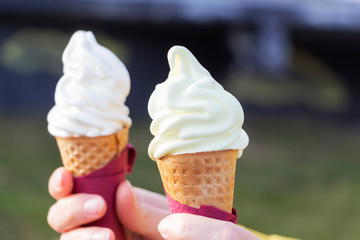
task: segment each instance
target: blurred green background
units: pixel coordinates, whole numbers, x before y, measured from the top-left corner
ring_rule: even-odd
[[[53,170],[62,164],[54,138],[48,134],[46,116],[53,102],[55,86],[62,73],[61,55],[72,33],[77,29],[93,30],[99,43],[112,50],[128,67],[132,80],[132,90],[127,102],[130,107],[133,124],[130,133],[130,140],[137,149],[138,155],[133,173],[127,178],[135,185],[163,194],[162,185],[155,163],[147,156],[147,147],[152,137],[149,131],[150,121],[146,110],[147,100],[156,83],[165,81],[168,69],[166,58],[167,51],[172,45],[181,44],[186,45],[222,85],[239,99],[243,106],[245,114],[244,127],[251,141],[237,164],[234,205],[239,215],[239,223],[267,234],[277,234],[304,239],[326,240],[331,239],[356,240],[360,235],[360,172],[360,132],[358,98],[359,84],[353,84],[358,78],[356,64],[347,64],[359,58],[359,50],[350,37],[332,42],[321,34],[306,35],[295,33],[290,37],[286,51],[289,55],[284,66],[259,68],[250,55],[242,56],[239,61],[229,55],[237,49],[227,47],[230,43],[218,36],[230,30],[216,24],[195,27],[177,25],[167,28],[160,24],[155,26],[131,24],[122,25],[117,22],[100,22],[78,19],[79,23],[62,26],[56,20],[40,27],[38,22],[24,26],[19,22],[10,24],[3,21],[3,33],[0,38],[0,239],[15,240],[58,239],[59,235],[46,224],[47,209],[55,202],[47,193],[47,181]],[[190,30],[192,39],[182,35]],[[131,29],[136,26],[141,29],[141,34]],[[309,45],[308,37],[316,40]],[[332,51],[333,56],[324,54]],[[242,53],[250,49],[242,48]],[[206,44],[201,43],[208,38]]]

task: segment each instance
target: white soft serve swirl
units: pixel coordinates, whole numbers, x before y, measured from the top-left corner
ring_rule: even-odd
[[[148,150],[149,156],[153,159],[158,159],[164,156],[189,153],[226,150],[231,149],[238,150],[238,157],[242,156],[242,151],[247,145],[249,140],[247,134],[242,128],[244,117],[243,110],[238,100],[213,79],[208,71],[200,64],[189,50],[180,46],[173,46],[168,53],[168,59],[170,67],[170,71],[167,81],[157,85],[149,100],[148,109],[150,116],[153,120],[150,127],[150,130],[154,137],[149,146]]]
[[[93,137],[113,134],[126,127],[130,127],[131,123],[129,116],[129,108],[124,104],[130,90],[130,79],[128,71],[122,62],[108,49],[98,44],[92,32],[78,31],[73,34],[63,54],[64,74],[59,81],[56,87],[55,96],[55,105],[48,114],[48,130],[53,136],[60,137],[77,137],[82,136]]]

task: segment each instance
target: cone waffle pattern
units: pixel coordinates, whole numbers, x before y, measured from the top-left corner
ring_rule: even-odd
[[[66,169],[72,172],[76,177],[85,175],[104,166],[109,162],[122,151],[125,147],[128,141],[128,129],[124,129],[118,133],[110,135],[98,137],[83,137],[63,138],[57,137],[56,139],[63,163]]]
[[[237,150],[226,150],[222,151],[204,152],[190,154],[186,154],[167,156],[156,160],[158,166],[165,190],[170,197],[181,203],[189,206],[198,208],[202,205],[210,205],[231,213],[233,205],[233,200],[235,173],[237,154]]]

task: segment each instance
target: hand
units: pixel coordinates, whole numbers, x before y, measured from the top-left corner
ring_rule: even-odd
[[[113,233],[110,229],[98,227],[78,227],[84,224],[100,219],[106,213],[106,204],[104,200],[101,196],[90,194],[71,194],[73,187],[72,174],[62,167],[55,170],[49,180],[49,194],[58,201],[50,208],[48,215],[48,223],[53,229],[61,234],[61,240],[90,240],[114,240],[115,238]],[[140,188],[132,187],[127,180],[119,185],[116,195],[117,198],[116,203],[117,214],[125,229],[127,240],[153,240],[162,239],[157,227],[159,223],[164,217],[169,215],[170,211],[168,207],[167,199],[163,196]]]
[[[162,220],[158,226],[158,229],[164,239],[169,240],[262,240],[249,231],[241,227],[230,222],[222,221],[205,217],[189,214],[183,213],[179,213],[170,215]]]
[[[116,196],[117,210],[117,214],[125,229],[127,240],[158,240],[162,239],[171,240],[260,240],[255,235],[243,228],[232,223],[189,214],[170,214],[166,197],[140,188],[132,187],[127,180],[119,185]],[[62,167],[54,171],[49,181],[49,192],[57,201],[50,209],[48,215],[48,222],[51,227],[58,232],[62,233],[60,240],[67,240],[73,239],[82,240],[115,240],[114,235],[110,229],[98,227],[78,227],[84,224],[91,222],[100,218],[106,213],[106,205],[104,200],[100,196],[91,194],[71,194],[73,186],[72,175]]]

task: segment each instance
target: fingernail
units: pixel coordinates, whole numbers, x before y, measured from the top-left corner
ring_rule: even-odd
[[[169,224],[167,219],[163,219],[160,223],[159,222],[158,229],[162,237],[165,239],[168,237],[169,228],[168,226]]]
[[[86,201],[83,205],[83,209],[86,214],[91,216],[98,215],[102,211],[104,207],[104,203],[102,199],[99,197],[95,197]]]
[[[98,231],[91,235],[91,240],[109,240],[110,238],[110,232],[108,231]]]
[[[63,177],[61,172],[60,172],[55,176],[54,183],[54,187],[56,191],[60,192],[62,189],[62,183]]]

